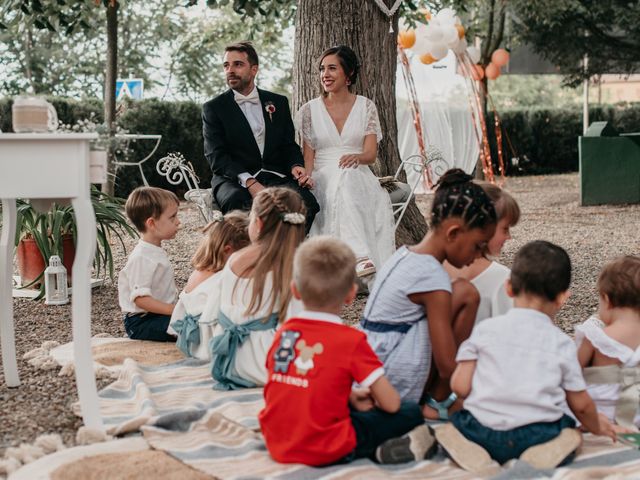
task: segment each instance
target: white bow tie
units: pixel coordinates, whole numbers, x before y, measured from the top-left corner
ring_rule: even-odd
[[[235,91],[234,92],[234,98],[237,104],[241,105],[245,103],[249,103],[259,105],[260,100],[257,89],[256,89],[247,96],[245,96]]]

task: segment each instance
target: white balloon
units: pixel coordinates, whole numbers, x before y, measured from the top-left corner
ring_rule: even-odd
[[[443,40],[443,29],[438,25],[431,23],[427,27],[426,36],[429,40],[435,43]]]
[[[429,52],[436,60],[440,60],[446,56],[448,52],[448,49],[445,44],[439,43],[431,46],[431,48]]]
[[[458,42],[454,47],[451,47],[455,53],[460,54],[464,53],[467,48],[467,42],[464,36],[461,40],[460,38]]]
[[[415,31],[416,35],[416,40],[411,50],[420,55],[428,52],[431,44],[430,43],[426,36],[426,26],[422,24],[419,24]]]
[[[457,18],[455,10],[449,8],[445,8],[436,13],[436,18],[443,24],[453,24],[456,22]]]
[[[466,49],[471,60],[474,64],[479,62],[480,61],[481,53],[479,48],[474,46],[471,46]]]
[[[443,31],[443,41],[447,46],[451,47],[456,44],[459,38],[458,35],[458,30],[453,26],[447,26],[442,29]]]

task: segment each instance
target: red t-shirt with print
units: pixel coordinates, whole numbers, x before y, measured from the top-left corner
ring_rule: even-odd
[[[264,391],[266,405],[258,417],[269,453],[276,461],[286,463],[303,463],[309,465],[325,465],[336,461],[353,451],[356,445],[355,431],[351,422],[348,398],[354,381],[368,387],[383,374],[382,364],[369,345],[364,333],[340,323],[339,317],[323,314],[321,319],[293,318],[284,323],[277,333],[267,356],[267,382]]]

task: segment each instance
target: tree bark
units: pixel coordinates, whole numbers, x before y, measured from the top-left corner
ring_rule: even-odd
[[[293,76],[293,106],[294,112],[306,102],[321,94],[318,64],[319,57],[326,48],[341,44],[350,46],[357,53],[361,66],[360,73],[355,86],[355,92],[373,100],[378,108],[383,138],[378,147],[378,158],[372,170],[379,176],[394,175],[400,163],[397,140],[395,84],[397,61],[397,14],[393,19],[394,32],[389,34],[389,19],[378,7],[373,0],[300,0],[297,7]],[[427,229],[425,220],[412,200],[396,233],[396,241],[400,244],[417,242],[423,237]],[[384,0],[388,7],[392,0]]]
[[[104,117],[110,139],[107,153],[108,157],[106,193],[110,195],[114,194],[115,173],[114,156],[115,144],[114,139],[116,128],[116,121],[115,117],[116,109],[116,88],[117,66],[117,47],[118,19],[117,14],[118,2],[109,3],[106,8],[107,24],[107,57],[105,75],[104,100]]]

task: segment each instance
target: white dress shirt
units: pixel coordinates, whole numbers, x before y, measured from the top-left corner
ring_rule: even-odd
[[[264,155],[265,135],[265,127],[264,116],[262,112],[262,107],[256,86],[246,97],[233,89],[234,98],[245,116],[250,126],[261,155]],[[256,177],[261,172],[269,172],[282,178],[286,177],[278,172],[261,169],[254,173],[244,172],[238,175],[238,180],[241,185],[246,188],[246,183],[248,179]]]
[[[144,313],[142,309],[135,304],[135,299],[142,296],[148,296],[165,303],[175,303],[178,295],[174,277],[174,270],[165,251],[161,248],[145,241],[140,240],[129,256],[126,264],[119,274],[118,281],[119,304],[124,313]]]
[[[521,308],[512,308],[507,314],[485,320],[475,325],[471,335],[459,348],[455,361],[476,360],[470,395],[464,401],[464,407],[483,425],[491,429],[503,431],[538,422],[555,422],[563,416],[566,399],[565,391],[581,391],[586,389],[574,342],[554,324],[548,316],[536,310]]]

